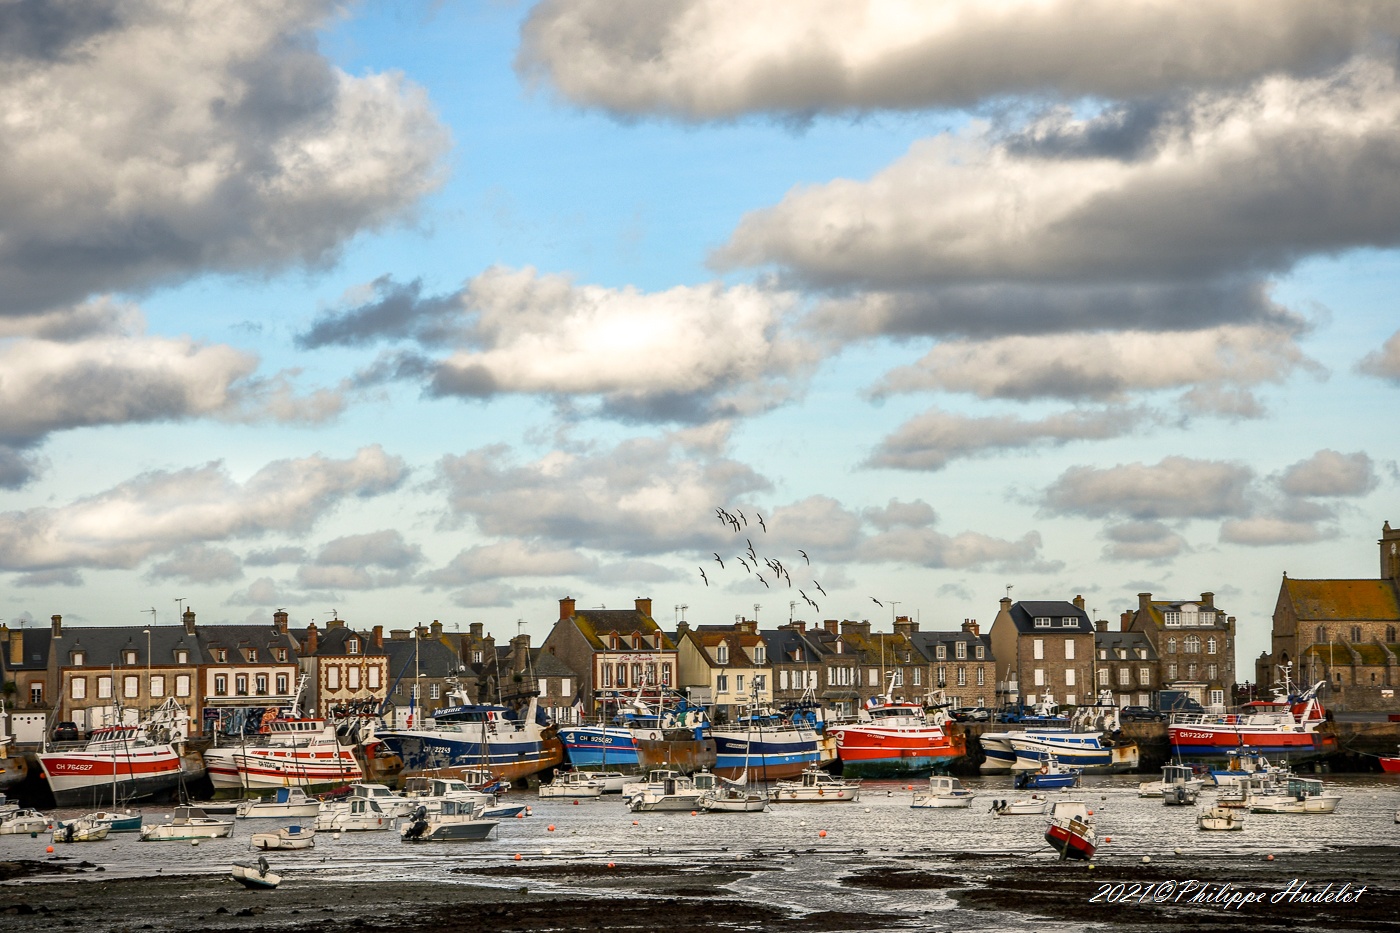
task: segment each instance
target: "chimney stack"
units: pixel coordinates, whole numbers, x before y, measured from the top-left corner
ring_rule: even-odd
[[[9,662],[12,667],[18,667],[22,665],[24,660],[23,643],[23,629],[8,630],[7,626],[0,626],[0,631],[5,631],[8,642],[9,654]]]
[[[319,631],[315,623],[313,622],[308,624],[302,652],[307,655],[314,655],[317,650],[319,642]]]
[[[441,638],[442,634],[442,624],[439,620],[435,620],[431,623],[430,630],[430,637],[437,639]]]
[[[686,620],[682,620],[677,623],[677,643],[686,636],[690,630],[689,624]]]
[[[342,627],[345,625],[345,621],[336,617],[327,622],[327,629]]]
[[[566,620],[575,615],[575,598],[567,597],[559,600],[560,609],[559,616],[560,620]]]
[[[475,638],[479,638],[483,637],[484,631],[484,624],[480,622],[472,622],[469,627],[471,637]]]
[[[740,633],[753,634],[757,633],[757,620],[742,619],[735,623],[735,630]]]
[[[59,638],[62,636],[62,616],[56,614],[51,617],[52,637]]]
[[[918,623],[914,622],[909,616],[898,616],[894,621],[893,626],[893,630],[896,635],[902,635],[907,638],[914,632],[918,632]]]
[[[1201,592],[1201,603],[1208,608],[1214,608],[1214,592]]]
[[[1076,595],[1072,601],[1074,606],[1078,609],[1082,611],[1085,609],[1085,601],[1082,595]]]
[[[284,610],[279,610],[273,613],[274,626],[280,634],[288,634],[289,628],[289,620],[288,613]]]
[[[1129,631],[1135,615],[1131,610],[1124,610],[1120,616],[1120,631]]]
[[[976,619],[966,619],[962,625],[962,631],[971,634],[975,637],[980,637],[980,627]]]
[[[1145,610],[1149,608],[1152,594],[1149,592],[1141,592],[1138,594],[1139,608],[1141,610]]]
[[[1001,611],[1008,612],[1012,606],[1012,601],[1009,596],[1001,598],[1000,603]]]
[[[637,612],[644,617],[651,618],[652,614],[652,598],[635,598],[635,607]]]
[[[513,673],[521,673],[527,668],[530,652],[530,636],[526,633],[521,633],[510,640]]]
[[[192,636],[196,634],[196,615],[192,608],[188,608],[183,612],[182,620],[185,634]]]
[[[1106,620],[1095,620],[1095,626],[1096,632],[1103,633],[1107,633],[1109,630],[1109,622]]]
[[[383,639],[384,629],[383,625],[375,625],[372,629],[372,643],[375,648],[383,648]]]
[[[826,631],[831,634],[836,635],[840,634],[840,623],[836,620],[833,619],[823,620],[823,626]]]

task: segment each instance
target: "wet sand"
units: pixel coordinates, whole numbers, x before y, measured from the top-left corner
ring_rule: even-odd
[[[391,930],[413,933],[543,933],[558,930],[639,931],[664,930],[673,933],[782,930],[810,933],[897,930],[1035,930],[1037,921],[1057,921],[1057,929],[1152,931],[1284,931],[1306,924],[1334,931],[1400,931],[1400,850],[1390,847],[1340,847],[1320,852],[1280,853],[1274,857],[1155,857],[1149,864],[1126,853],[1103,854],[1093,865],[1009,855],[887,856],[852,857],[830,880],[831,889],[851,892],[850,911],[808,910],[736,896],[726,885],[770,871],[773,884],[782,884],[782,868],[800,870],[803,862],[769,863],[762,859],[717,865],[523,863],[453,869],[453,883],[339,880],[323,872],[290,872],[277,892],[250,892],[217,874],[108,879],[99,866],[73,859],[0,863],[0,931],[69,928],[86,931],[155,931],[332,933]],[[860,910],[862,892],[899,892],[908,910]],[[544,882],[576,891],[568,896],[531,890]],[[1335,898],[1318,904],[1302,900],[1313,893]]]

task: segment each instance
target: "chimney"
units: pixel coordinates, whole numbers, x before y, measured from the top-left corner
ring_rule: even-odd
[[[914,632],[918,632],[918,624],[907,616],[900,616],[895,619],[893,625],[893,630],[896,635],[902,635],[907,638]]]
[[[278,610],[273,615],[274,627],[282,634],[288,634],[289,628],[288,623],[289,619],[288,614],[285,610]]]
[[[383,648],[383,636],[384,630],[383,625],[375,625],[372,629],[372,643],[375,648]]]
[[[636,611],[641,615],[648,618],[652,616],[652,598],[636,598],[635,603]]]
[[[54,615],[51,617],[52,637],[57,638],[62,636],[62,615]]]
[[[512,668],[514,673],[521,673],[526,669],[530,652],[530,636],[525,632],[511,639],[510,643],[512,659]]]
[[[9,662],[12,667],[18,667],[22,665],[24,660],[23,643],[23,632],[21,628],[10,632],[6,626],[0,626],[0,630],[7,632],[9,652]]]
[[[831,634],[836,635],[840,634],[840,624],[837,620],[830,619],[822,621],[823,626],[826,631]]]
[[[439,620],[435,620],[431,623],[430,630],[430,637],[434,639],[440,639],[442,635],[442,625]]]
[[[757,620],[742,619],[735,624],[735,631],[748,634],[756,634],[757,630]]]
[[[1076,595],[1072,601],[1074,606],[1078,609],[1082,611],[1085,609],[1085,601],[1082,595]]]
[[[1098,633],[1107,633],[1109,630],[1109,622],[1106,620],[1095,620],[1095,628]]]
[[[566,620],[575,615],[575,599],[571,598],[563,598],[559,600],[560,608],[559,616],[560,620]]]
[[[677,640],[678,642],[686,636],[690,630],[688,622],[684,620],[682,620],[677,623]]]
[[[482,638],[484,633],[483,630],[484,624],[480,622],[472,622],[469,627],[471,637],[476,638]]]
[[[980,637],[980,627],[976,619],[966,619],[962,625],[962,632],[971,634],[975,637]]]
[[[345,625],[345,620],[342,620],[337,617],[327,622],[327,629],[342,627]]]
[[[192,636],[196,634],[196,613],[190,608],[184,611],[182,618],[185,634]]]
[[[407,641],[410,637],[410,630],[390,630],[390,637],[391,641]]]
[[[317,651],[319,640],[319,632],[316,624],[313,622],[307,625],[306,635],[301,653],[308,655],[314,655]]]
[[[1120,616],[1120,631],[1129,631],[1135,615],[1131,610],[1124,610]]]
[[[1141,610],[1145,610],[1149,608],[1152,594],[1148,592],[1141,592],[1138,594],[1139,608]]]
[[[842,620],[840,623],[840,630],[842,634],[854,633],[869,637],[871,629],[871,623],[867,620],[858,621],[850,620]]]
[[[1214,592],[1202,592],[1200,601],[1205,607],[1214,608]]]
[[[1001,598],[1000,603],[1001,611],[1008,612],[1012,606],[1012,601],[1009,596]]]

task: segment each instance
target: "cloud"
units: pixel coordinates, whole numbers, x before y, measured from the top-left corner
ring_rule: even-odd
[[[1024,572],[1044,572],[1058,568],[1059,564],[1049,564],[1036,560],[1043,541],[1037,532],[1029,532],[1016,541],[995,538],[978,532],[965,532],[951,536],[926,528],[896,528],[876,534],[860,543],[858,561],[869,563],[899,563],[935,569],[943,568],[964,569],[979,568],[989,565],[1000,568],[1013,566]]]
[[[1115,561],[1138,561],[1165,562],[1190,549],[1186,540],[1163,523],[1155,521],[1131,521],[1108,527],[1103,531],[1110,543],[1103,548],[1104,559]]]
[[[1246,514],[1249,510],[1247,493],[1254,474],[1251,469],[1243,464],[1168,456],[1156,464],[1130,463],[1102,469],[1079,465],[1068,469],[1045,490],[1044,503],[1051,512],[1097,517],[1120,515],[1140,520],[1168,518],[1213,518]]]
[[[273,566],[285,564],[298,564],[307,560],[308,556],[305,548],[292,546],[250,551],[243,559],[244,564],[248,566]]]
[[[39,571],[20,575],[12,581],[12,585],[19,587],[43,588],[54,586],[78,587],[84,585],[84,578],[78,571],[67,569]]]
[[[1284,470],[1278,482],[1279,488],[1290,496],[1320,497],[1364,495],[1374,489],[1378,481],[1371,458],[1364,451],[1346,455],[1330,449],[1319,451],[1309,458],[1293,464]]]
[[[330,0],[290,4],[261,0],[181,4],[133,0],[106,7],[21,3],[0,6],[0,42],[7,65],[0,79],[0,203],[7,205],[0,217],[0,313],[28,314],[104,292],[140,289],[214,270],[236,272],[327,261],[354,234],[403,219],[413,204],[441,181],[439,165],[449,140],[422,91],[394,73],[346,75],[317,51],[316,34],[341,8]]]
[[[219,461],[183,470],[147,472],[108,490],[64,505],[0,513],[0,569],[29,571],[80,568],[130,568],[155,555],[175,552],[185,545],[258,536],[272,531],[303,532],[344,500],[381,495],[397,487],[408,473],[402,461],[376,446],[361,448],[353,457],[338,460],[317,456],[272,462],[239,484]]]
[[[1395,8],[1374,1],[1317,5],[1301,0],[1234,0],[1174,5],[1168,15],[1159,4],[1142,0],[1088,2],[1031,0],[993,4],[896,0],[808,0],[802,3],[695,0],[659,4],[643,0],[546,0],[533,8],[523,27],[516,67],[527,80],[548,84],[573,104],[603,108],[621,117],[659,115],[690,121],[729,119],[753,112],[792,116],[883,109],[918,109],[968,105],[987,98],[1023,94],[1058,94],[1070,97],[1138,97],[1186,86],[1230,85],[1271,73],[1332,65],[1399,24]]]
[[[879,445],[866,461],[868,467],[933,471],[944,468],[949,461],[978,455],[991,451],[1058,446],[1077,440],[1110,438],[1130,433],[1148,416],[1138,410],[1109,408],[1100,410],[1064,412],[1033,420],[1008,415],[1000,416],[972,417],[933,409],[908,421]]]
[[[603,584],[618,585],[628,583],[648,584],[673,583],[683,578],[676,571],[656,562],[643,560],[624,560],[604,564],[590,576],[590,580]]]
[[[866,522],[883,531],[898,527],[918,528],[931,526],[937,522],[937,516],[935,510],[921,499],[906,503],[893,498],[886,506],[868,508],[862,511],[862,516]]]
[[[982,341],[960,340],[941,342],[915,364],[890,371],[872,391],[876,398],[898,393],[934,390],[967,393],[978,397],[1022,400],[1050,398],[1120,401],[1130,392],[1183,388],[1195,390],[1210,386],[1236,386],[1283,381],[1297,366],[1313,365],[1302,352],[1288,329],[1258,325],[1231,325],[1187,332],[1106,332],[1007,337]]]
[[[1367,355],[1357,365],[1358,371],[1400,384],[1400,330],[1385,341],[1382,348]]]
[[[242,563],[236,554],[228,549],[201,544],[191,544],[179,548],[166,560],[152,566],[146,575],[147,581],[156,582],[171,580],[190,583],[220,583],[238,580],[243,577]]]
[[[297,581],[302,587],[335,590],[365,590],[395,587],[408,583],[413,579],[415,570],[425,559],[420,546],[407,543],[399,531],[387,529],[378,531],[341,537],[325,543],[311,562],[298,568]]]
[[[333,342],[361,343],[376,339],[414,339],[426,345],[452,344],[454,351],[440,359],[409,350],[386,354],[360,376],[362,385],[393,378],[422,381],[428,394],[441,397],[488,398],[508,393],[596,399],[596,413],[624,421],[698,423],[765,411],[788,400],[821,355],[820,349],[787,333],[788,319],[797,308],[797,296],[744,285],[679,286],[660,292],[577,285],[565,276],[495,267],[470,280],[458,294],[421,300],[417,283],[403,288],[381,280],[373,284],[378,297],[373,303],[319,320],[300,340],[307,345]]]
[[[542,576],[551,577],[593,573],[598,569],[597,561],[569,548],[550,549],[519,540],[507,540],[495,544],[481,545],[462,550],[444,567],[424,575],[424,582],[437,585],[458,586],[484,580],[528,576]]]
[[[284,589],[282,585],[269,577],[262,577],[252,582],[246,589],[234,593],[226,600],[229,605],[239,605],[265,607],[279,607],[294,604],[301,595]],[[260,614],[259,622],[264,618]]]
[[[1321,528],[1314,522],[1270,516],[1255,516],[1246,518],[1230,520],[1223,523],[1220,532],[1220,541],[1249,546],[1272,546],[1290,544],[1306,544],[1337,537],[1338,531],[1334,528]]]
[[[508,607],[514,605],[519,601],[535,599],[540,600],[549,599],[553,593],[543,588],[520,588],[497,582],[468,585],[454,593],[451,601],[457,606],[470,609]]]

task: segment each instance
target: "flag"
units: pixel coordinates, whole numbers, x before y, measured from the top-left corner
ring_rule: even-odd
[[[574,716],[576,721],[581,721],[585,715],[585,707],[580,693],[576,698],[573,705]]]
[[[880,705],[880,697],[873,696],[866,700],[865,705],[867,709],[872,709],[879,705]]]
[[[410,691],[410,695],[409,712],[407,720],[407,727],[411,728],[414,724],[416,705],[416,697],[417,693],[416,688]]]

